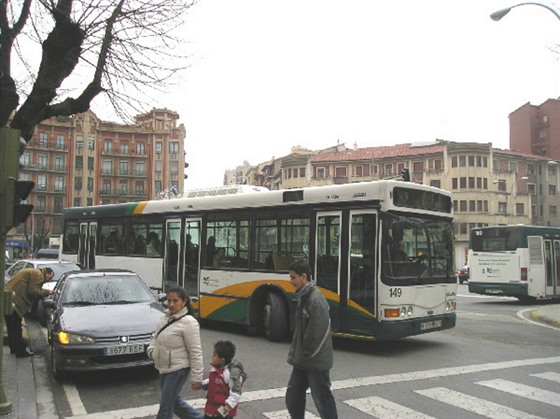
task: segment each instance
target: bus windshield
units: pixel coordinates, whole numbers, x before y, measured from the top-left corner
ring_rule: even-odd
[[[453,239],[452,226],[450,220],[438,220],[431,218],[426,218],[386,214],[382,220],[383,235],[382,240],[382,280],[389,285],[411,285],[450,282],[455,282],[453,263]]]

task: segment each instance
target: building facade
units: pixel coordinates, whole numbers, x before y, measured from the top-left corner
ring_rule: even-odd
[[[550,99],[537,106],[527,103],[516,110],[509,115],[510,133],[510,149],[532,154],[547,156],[554,160],[560,160],[560,99]]]
[[[22,158],[23,166],[20,170],[20,179],[35,181],[35,187],[26,202],[34,205],[34,209],[27,222],[11,230],[8,240],[15,244],[33,243],[34,249],[49,245],[49,238],[62,234],[62,208],[155,199],[163,190],[171,189],[182,192],[184,185],[185,154],[184,141],[186,136],[183,124],[178,124],[179,114],[166,109],[154,109],[148,113],[137,116],[133,125],[125,125],[102,121],[91,111],[69,117],[55,117],[38,124],[33,138],[27,145]],[[10,249],[14,256],[23,249]]]

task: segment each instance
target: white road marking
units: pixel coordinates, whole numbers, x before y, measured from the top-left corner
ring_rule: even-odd
[[[360,411],[379,418],[390,419],[433,419],[433,417],[429,416],[393,402],[379,397],[374,396],[364,398],[348,400],[344,401],[344,403]]]
[[[466,366],[454,367],[402,373],[340,380],[332,382],[332,389],[336,390],[403,382],[460,375],[512,368],[547,364],[560,363],[560,356],[553,357],[506,361]],[[85,418],[128,418],[154,416],[157,412],[158,406],[156,405],[97,413],[87,414],[79,396],[72,396],[72,402],[69,401],[73,413],[81,415]],[[243,392],[242,401],[258,401],[285,397],[286,386],[272,389]],[[187,400],[192,406],[203,407],[205,399]],[[68,392],[67,387],[73,387],[73,392],[77,394],[75,387],[65,385],[64,389]],[[74,413],[80,411],[85,413]]]
[[[78,391],[77,390],[76,386],[68,384],[64,384],[63,388],[73,416],[80,415],[87,415],[87,412],[84,406]]]
[[[552,372],[546,372],[542,373],[536,374],[531,374],[531,376],[555,382],[560,383],[560,373]]]
[[[518,396],[559,407],[560,407],[560,398],[558,394],[553,392],[502,379],[495,379],[475,383],[480,385]]]
[[[512,418],[525,419],[530,417],[535,419],[536,416],[489,401],[476,397],[442,387],[438,387],[427,389],[414,391],[417,393],[441,402],[490,418],[497,418],[501,419]]]
[[[489,299],[508,300],[516,300],[518,299],[514,297],[504,296],[495,295],[497,296],[488,295],[476,294],[457,294],[458,297],[471,298]]]
[[[270,419],[290,419],[290,416],[287,410],[280,410],[282,411],[267,412],[263,413],[264,416]],[[306,411],[305,414],[304,418],[307,419],[320,419],[319,417],[315,415],[310,412]]]

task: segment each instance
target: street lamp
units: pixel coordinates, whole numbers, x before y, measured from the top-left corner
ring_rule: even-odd
[[[520,3],[510,7],[493,12],[490,16],[492,20],[497,21],[501,19],[506,15],[514,8],[519,6],[528,5],[534,5],[539,6],[545,8],[550,11],[560,20],[560,13],[549,5],[544,4],[536,2],[523,2],[525,3]]]

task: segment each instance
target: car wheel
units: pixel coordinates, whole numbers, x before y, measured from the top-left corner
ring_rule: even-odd
[[[50,359],[51,369],[54,379],[59,382],[63,380],[64,376],[63,372],[59,369],[56,366],[55,356],[54,352],[54,348],[55,347],[51,346],[51,355]]]
[[[45,327],[47,323],[47,315],[46,310],[43,303],[43,300],[39,300],[37,304],[37,308],[36,313],[38,322],[42,325],[41,326]]]
[[[267,297],[266,303],[264,307],[264,320],[263,318],[264,325],[265,337],[270,341],[281,341],[286,337],[287,331],[287,311],[280,297],[276,294],[270,293]]]

